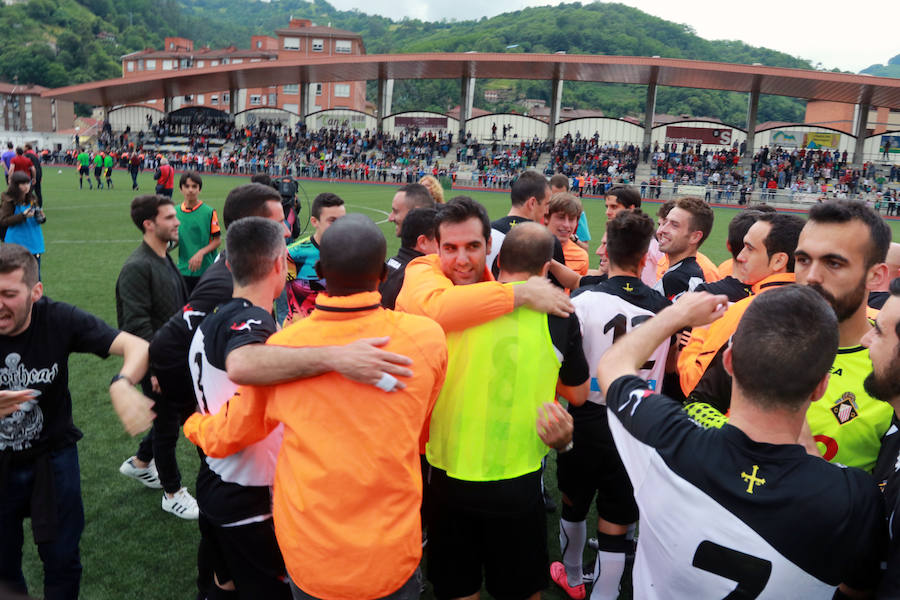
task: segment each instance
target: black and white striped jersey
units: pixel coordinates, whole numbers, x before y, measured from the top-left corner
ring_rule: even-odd
[[[672,302],[685,293],[694,291],[698,285],[705,282],[702,269],[694,256],[690,256],[669,267],[652,288]]]
[[[216,414],[234,394],[238,386],[228,378],[225,362],[227,356],[231,351],[248,344],[263,344],[276,329],[276,324],[269,313],[244,299],[234,298],[220,306],[204,319],[194,336],[189,350],[189,365],[200,412],[207,414]],[[279,427],[263,440],[231,456],[220,459],[206,457],[206,463],[223,481],[244,486],[272,486],[277,455],[280,448],[283,428]]]
[[[721,429],[703,429],[690,420],[675,401],[653,392],[641,378],[627,375],[616,380],[608,390],[609,427],[634,488],[641,516],[640,533],[634,569],[634,597],[650,599],[739,598],[802,599],[831,598],[837,585],[843,583],[855,589],[873,589],[878,579],[879,562],[884,548],[883,506],[872,477],[860,470],[836,466],[806,453],[800,445],[776,445],[752,441],[739,429],[727,424]]]
[[[581,287],[571,296],[582,330],[584,352],[590,367],[591,380],[588,401],[601,405],[605,403],[596,378],[596,368],[600,359],[616,340],[652,317],[670,303],[636,277],[615,276],[590,287]],[[660,390],[670,343],[666,342],[657,349],[638,374],[648,382],[651,389]]]

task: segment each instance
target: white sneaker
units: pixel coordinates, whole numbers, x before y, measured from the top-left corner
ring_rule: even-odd
[[[134,465],[134,461],[137,457],[131,457],[123,462],[118,471],[124,475],[130,477],[139,481],[149,488],[157,489],[161,489],[162,487],[154,461],[152,459],[147,467],[143,468],[139,468]]]
[[[170,498],[164,493],[161,504],[162,509],[186,520],[197,520],[199,517],[199,509],[196,501],[189,493],[184,486]]]

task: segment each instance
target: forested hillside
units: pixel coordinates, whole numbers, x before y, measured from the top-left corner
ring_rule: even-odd
[[[696,36],[688,26],[669,22],[620,4],[596,3],[529,8],[475,21],[427,22],[407,19],[396,21],[355,11],[339,11],[324,0],[277,0],[266,4],[257,0],[30,0],[26,3],[0,6],[0,37],[6,36],[0,48],[0,79],[51,87],[120,76],[120,56],[147,47],[161,48],[163,37],[175,34],[193,39],[196,45],[248,47],[251,34],[268,34],[286,25],[291,16],[361,33],[369,53],[389,53],[447,51],[526,52],[658,56],[789,67],[811,68],[809,62],[776,51],[750,46],[738,41],[709,41]],[[660,89],[656,112],[714,117],[739,126],[746,116],[746,94],[671,88]],[[644,88],[609,84],[565,83],[563,105],[602,110],[609,116],[643,115]],[[459,102],[459,81],[396,82],[393,110],[426,109],[444,111]],[[550,85],[537,81],[478,81],[475,105],[493,111],[523,111],[519,101],[525,98],[549,99]],[[802,120],[803,101],[766,96],[761,101],[758,120]],[[486,86],[505,88],[505,101],[487,104],[482,93]]]

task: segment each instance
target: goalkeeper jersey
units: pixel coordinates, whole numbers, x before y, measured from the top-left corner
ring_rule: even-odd
[[[864,391],[863,380],[873,371],[868,349],[861,346],[839,348],[832,367],[828,387],[823,397],[809,407],[807,418],[811,431],[824,458],[829,461],[860,468],[871,472],[877,460],[883,439],[891,424],[893,409],[889,404],[873,398]]]

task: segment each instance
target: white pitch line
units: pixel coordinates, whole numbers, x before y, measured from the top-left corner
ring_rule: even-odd
[[[379,213],[389,218],[389,213],[380,209],[365,206],[353,205],[348,205],[348,207],[360,209],[369,210]],[[376,225],[384,224],[390,221],[386,218],[385,219],[375,222]]]

